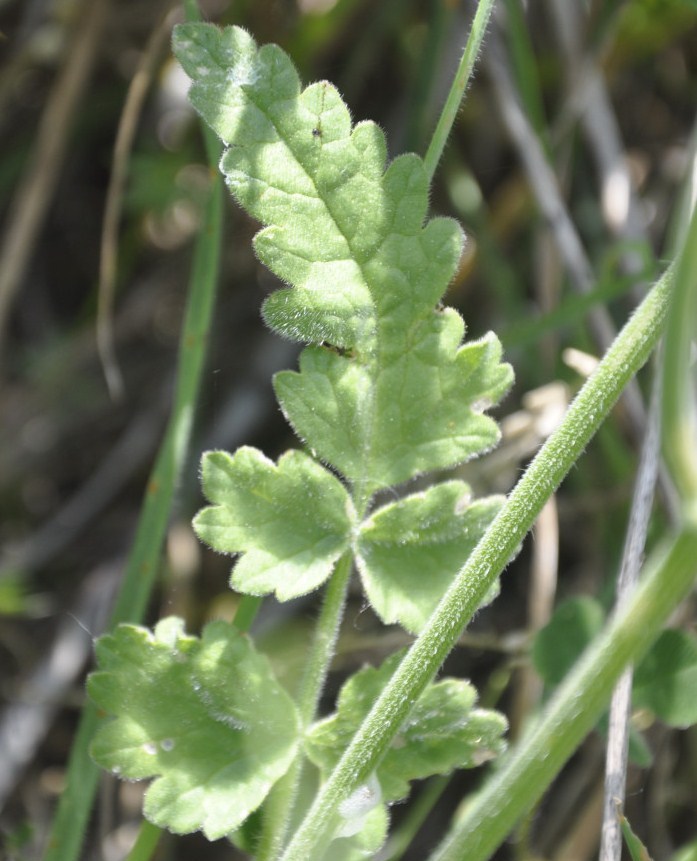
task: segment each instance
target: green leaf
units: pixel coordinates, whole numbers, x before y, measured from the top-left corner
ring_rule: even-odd
[[[387,808],[384,804],[377,803],[365,812],[361,811],[359,803],[356,817],[344,819],[349,836],[341,836],[332,843],[331,850],[331,861],[358,861],[365,858],[374,858],[386,840],[389,824],[389,816]],[[345,802],[341,809],[345,810],[349,805]],[[356,828],[361,829],[353,833]]]
[[[647,708],[664,722],[674,727],[685,728],[697,723],[697,697],[693,694],[697,689],[697,639],[694,635],[675,629],[664,630],[634,671],[632,699],[634,708]],[[559,605],[549,623],[537,634],[532,651],[533,662],[543,679],[550,685],[559,684],[581,653],[602,627],[604,615],[601,605],[593,599],[586,597],[571,598]],[[635,753],[642,759],[646,753],[639,748]]]
[[[697,723],[697,638],[693,635],[677,629],[664,630],[636,669],[634,680],[633,699],[635,706],[649,709],[664,722],[674,727],[685,728]]]
[[[671,857],[670,861],[697,861],[697,839],[683,846],[673,855]]]
[[[285,773],[297,749],[299,725],[294,703],[275,679],[267,659],[254,651],[251,641],[225,622],[214,622],[205,627],[200,639],[184,634],[182,620],[169,617],[158,624],[153,632],[138,626],[122,625],[97,641],[96,652],[99,669],[88,678],[88,692],[97,705],[114,718],[101,725],[91,746],[91,755],[100,766],[126,779],[156,778],[145,794],[144,814],[152,823],[180,834],[200,830],[211,840],[233,832],[262,802],[275,781]]]
[[[302,90],[291,60],[274,44],[257,49],[250,36],[234,26],[221,31],[208,25],[194,24],[175,27],[173,49],[193,83],[190,93],[192,103],[228,146],[221,165],[230,189],[241,205],[266,226],[254,239],[258,257],[290,287],[273,294],[264,307],[265,320],[279,332],[312,345],[302,352],[299,372],[282,372],[275,377],[275,390],[285,415],[311,450],[370,495],[374,490],[405,481],[420,473],[450,467],[492,447],[499,439],[497,425],[482,412],[497,402],[511,385],[512,370],[500,361],[502,348],[493,334],[463,347],[464,323],[453,309],[436,308],[456,268],[463,245],[462,229],[452,220],[437,218],[423,225],[428,203],[428,179],[420,158],[411,154],[396,158],[385,171],[386,147],[381,129],[367,121],[352,127],[349,112],[334,87],[324,81]]]
[[[352,523],[355,517],[349,496],[339,480],[311,458],[299,451],[290,451],[280,458],[277,466],[254,448],[242,447],[232,456],[222,451],[208,452],[202,460],[202,482],[205,495],[213,505],[202,510],[194,520],[194,527],[200,539],[219,552],[243,554],[232,569],[231,586],[239,592],[256,595],[275,593],[279,600],[285,601],[313,590],[328,578],[336,561],[348,546]]]
[[[532,650],[532,660],[540,676],[548,685],[556,685],[560,683],[580,655],[602,627],[605,616],[602,606],[593,598],[582,596],[568,599],[557,607],[549,623],[537,633]]]
[[[493,447],[500,437],[495,422],[480,412],[498,401],[509,385],[510,376],[503,372],[508,366],[498,364],[502,352],[495,335],[458,347],[465,328],[461,319],[453,309],[444,309],[412,327],[406,318],[400,325],[413,331],[413,339],[399,355],[389,356],[383,353],[374,360],[342,356],[324,347],[307,347],[300,356],[300,373],[285,371],[276,374],[274,386],[283,411],[301,438],[321,457],[334,465],[350,480],[372,490],[401,483],[421,473],[451,467]]]
[[[361,526],[356,549],[357,560],[366,592],[373,607],[386,624],[398,622],[413,633],[419,632],[503,503],[503,497],[492,497],[472,502],[470,488],[463,481],[449,481],[387,505],[373,513]]]
[[[640,768],[647,769],[651,767],[653,763],[653,752],[648,742],[642,733],[630,723],[629,731],[628,750],[629,761]]]
[[[652,861],[647,849],[641,840],[634,832],[627,818],[621,811],[621,808],[618,802],[618,817],[623,836],[631,857],[633,861]]]
[[[375,800],[392,801],[404,798],[409,793],[409,781],[437,774],[446,774],[457,768],[475,767],[500,754],[506,745],[502,737],[507,725],[504,717],[497,712],[474,708],[477,692],[467,681],[455,679],[445,679],[429,686],[419,699],[389,750],[378,766],[376,775],[381,791]],[[339,695],[337,713],[311,726],[306,738],[306,753],[325,775],[331,771],[351,740],[356,730],[392,675],[403,655],[399,652],[386,660],[380,668],[367,667],[359,671],[345,683]],[[341,811],[345,819],[350,820],[350,811]]]
[[[243,822],[239,828],[227,836],[234,846],[244,853],[251,855],[253,854],[261,836],[263,825],[263,808],[255,811]]]

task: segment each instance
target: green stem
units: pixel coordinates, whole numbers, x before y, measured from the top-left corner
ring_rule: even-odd
[[[346,552],[340,559],[328,583],[322,608],[317,624],[311,649],[306,662],[299,693],[298,704],[303,732],[314,719],[318,704],[335,650],[352,568],[352,555]],[[304,756],[301,750],[296,757],[289,770],[274,788],[265,807],[265,825],[256,853],[257,861],[269,861],[280,854],[285,840],[304,766]]]
[[[244,633],[248,632],[263,602],[263,597],[257,596],[245,595],[241,597],[234,616],[233,623],[232,623],[237,630]]]
[[[665,459],[679,495],[684,506],[697,506],[697,410],[691,373],[691,346],[697,319],[697,208],[694,209],[682,246],[682,251],[676,264],[675,293],[668,318],[664,343],[663,450]]]
[[[400,824],[399,828],[390,837],[387,844],[380,852],[380,858],[384,861],[400,861],[423,825],[432,813],[434,808],[450,782],[450,776],[438,776],[430,779],[417,798],[409,807],[404,820]]]
[[[186,458],[194,408],[199,391],[218,276],[223,215],[223,185],[216,169],[196,246],[179,351],[176,389],[171,418],[148,483],[133,545],[109,624],[110,629],[122,622],[139,622],[143,616],[156,580],[162,546],[170,514],[173,495]],[[99,770],[90,758],[88,749],[97,725],[96,707],[90,702],[86,702],[81,715],[67,770],[66,783],[52,825],[44,861],[75,861],[78,856],[97,785]],[[213,143],[206,143],[210,152]],[[219,149],[218,153],[212,163],[217,164]]]
[[[450,30],[449,25],[456,10],[440,0],[431,1],[425,43],[419,61],[415,76],[410,104],[407,113],[403,144],[399,147],[399,151],[416,152],[423,146],[428,131],[426,126],[430,124],[430,118],[427,114],[432,110],[430,103],[431,95],[437,74],[439,57],[443,56],[444,41],[447,37]]]
[[[579,457],[631,378],[647,359],[660,336],[670,298],[672,278],[667,272],[654,287],[618,336],[569,409],[563,422],[540,450],[446,594],[421,634],[412,646],[320,792],[283,856],[283,861],[310,861],[328,843],[337,824],[339,804],[368,778],[408,715],[413,704],[433,678],[465,626],[473,616],[491,585],[513,555],[547,500]]]
[[[667,553],[662,549],[648,566],[650,571],[635,594],[584,655],[550,702],[543,716],[500,763],[496,772],[467,809],[464,817],[430,857],[430,861],[486,861],[503,841],[519,819],[533,808],[551,782],[596,722],[606,707],[614,685],[628,663],[636,660],[644,654],[673,610],[691,591],[697,572],[697,523],[692,522],[680,532]]]
[[[468,86],[494,4],[495,0],[479,0],[469,36],[454,79],[424,159],[424,166],[430,183],[432,179],[457,115],[461,101]]]
[[[162,833],[161,829],[146,820],[142,820],[136,841],[128,855],[125,861],[148,861],[154,853]]]

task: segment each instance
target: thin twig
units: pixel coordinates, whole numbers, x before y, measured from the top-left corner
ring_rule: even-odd
[[[106,24],[109,0],[93,0],[82,4],[82,25],[77,32],[65,66],[57,80],[41,118],[35,146],[15,191],[0,251],[0,355],[3,348],[4,336],[11,307],[21,283],[37,237],[55,190],[66,150],[73,118],[78,108],[95,60],[96,51]]]
[[[0,760],[3,764],[0,774],[0,808],[4,804],[44,740],[58,710],[63,706],[66,694],[76,681],[91,653],[94,637],[102,633],[120,574],[120,559],[101,565],[84,580],[74,606],[63,615],[52,643],[44,649],[45,655],[15,692],[12,700],[0,714]]]
[[[543,508],[533,528],[532,555],[527,624],[529,641],[549,620],[553,610],[556,591],[558,570],[559,530],[556,495],[552,495]],[[527,661],[519,671],[515,692],[511,720],[512,735],[517,738],[525,721],[539,700],[542,690],[542,685],[539,675]]]
[[[596,165],[601,196],[603,215],[610,231],[623,239],[650,245],[648,235],[641,217],[638,197],[631,176],[619,126],[603,76],[598,66],[598,58],[593,54],[583,57],[580,36],[584,29],[580,7],[565,0],[548,0],[555,28],[563,54],[568,90],[566,110],[579,118],[592,156]],[[674,490],[663,465],[659,463],[659,481],[664,505],[672,521],[677,522],[678,506]],[[635,253],[629,252],[623,256],[622,264],[626,272],[635,272],[643,267]],[[633,291],[637,301],[642,297],[637,292],[638,283]]]
[[[592,268],[573,223],[561,196],[556,175],[548,161],[538,137],[522,109],[502,48],[498,32],[494,31],[491,35],[486,58],[487,68],[492,82],[502,118],[513,143],[516,147],[538,205],[552,232],[574,287],[579,293],[589,293],[596,281]],[[592,325],[597,343],[604,351],[614,338],[614,327],[605,314],[595,312],[592,317]]]
[[[78,538],[91,522],[100,515],[106,507],[150,457],[158,442],[167,405],[171,396],[170,385],[165,385],[143,412],[138,414],[127,427],[102,461],[72,496],[64,502],[54,515],[17,547],[7,549],[0,554],[0,570],[13,569],[25,572],[38,570]]]
[[[616,235],[628,240],[648,242],[647,233],[640,215],[639,203],[630,172],[618,122],[595,56],[583,57],[579,35],[583,32],[581,7],[566,0],[548,0],[556,32],[563,55],[568,91],[565,108],[578,115],[591,153],[595,161],[601,193],[603,214],[610,230]]]
[[[129,89],[120,119],[114,148],[110,180],[106,199],[101,241],[97,320],[97,346],[108,388],[113,399],[122,398],[124,390],[123,380],[115,355],[112,323],[118,252],[118,230],[129,159],[140,115],[163,48],[176,20],[182,16],[178,6],[168,10],[163,19],[154,29],[140,59]]]
[[[520,106],[515,89],[501,51],[497,50],[496,39],[491,39],[488,67],[496,88],[503,119],[517,147],[539,205],[547,219],[575,287],[580,292],[588,292],[593,282],[591,267],[580,240],[561,198],[554,173],[545,156],[543,148]],[[627,671],[619,682],[614,696],[611,720],[612,746],[608,751],[603,841],[615,841],[615,830],[621,850],[621,837],[617,828],[614,797],[623,798],[626,767],[631,672]],[[646,433],[633,509],[622,568],[622,578],[636,578],[640,566],[658,463],[656,417],[652,415]],[[605,339],[612,337],[613,326],[604,308],[594,309],[590,322],[596,340],[602,348],[606,348]],[[627,404],[635,431],[640,433],[645,424],[643,404],[636,385],[626,391]],[[601,855],[602,861],[619,858],[615,854]]]
[[[579,7],[561,0],[548,0],[563,57],[570,97],[566,102],[577,111],[591,152],[595,161],[602,193],[603,213],[610,230],[623,238],[647,242],[646,232],[639,216],[637,198],[632,183],[617,121],[601,74],[593,57],[583,58],[579,36],[583,23]],[[646,432],[637,477],[630,518],[617,586],[617,607],[621,606],[634,590],[639,574],[655,487],[660,467],[660,379],[657,375],[654,385]],[[617,816],[617,802],[623,802],[625,791],[631,705],[632,669],[630,666],[620,679],[613,694],[610,713],[606,759],[604,801],[599,861],[619,861],[622,854],[622,835]],[[631,255],[625,255],[624,265],[630,272],[634,265]],[[667,493],[669,506],[672,497]]]
[[[630,517],[617,584],[616,606],[623,607],[636,587],[642,563],[660,456],[661,374],[655,374],[646,433],[639,464]],[[616,810],[616,801],[624,801],[628,749],[630,709],[631,705],[632,670],[630,666],[621,677],[613,693],[610,714],[606,759],[604,808],[600,855],[600,861],[620,861],[622,850],[622,837]]]
[[[569,274],[572,285],[577,292],[586,294],[591,291],[596,281],[593,271],[578,234],[563,201],[555,174],[546,157],[542,146],[522,108],[503,53],[497,31],[493,27],[485,60],[494,88],[502,118],[528,176],[531,188],[538,205],[548,224]],[[591,309],[588,316],[591,332],[600,350],[604,353],[613,342],[616,332],[609,314],[603,306]],[[645,426],[645,409],[638,386],[632,380],[623,393],[623,402],[629,415],[633,432],[640,433]]]

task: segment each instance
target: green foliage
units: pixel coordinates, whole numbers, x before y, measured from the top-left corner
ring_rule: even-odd
[[[258,48],[243,29],[183,24],[175,30],[174,50],[192,81],[191,102],[227,147],[220,167],[239,205],[263,224],[253,243],[259,259],[285,284],[265,301],[261,314],[275,332],[304,344],[297,370],[277,373],[273,384],[282,411],[306,448],[271,461],[254,448],[205,454],[201,481],[209,504],[194,520],[198,536],[220,553],[237,554],[230,585],[241,593],[290,600],[329,583],[297,703],[288,696],[249,639],[224,622],[207,625],[199,639],[185,634],[181,620],[165,619],[153,631],[123,625],[99,641],[89,693],[106,715],[91,750],[98,764],[128,779],[156,778],[146,793],[145,814],[152,822],[177,832],[201,830],[210,838],[228,837],[266,861],[279,855],[292,826],[287,858],[301,861],[318,856],[323,840],[335,839],[329,856],[338,861],[374,856],[388,833],[387,804],[407,797],[411,781],[481,764],[503,751],[506,722],[500,714],[475,708],[476,692],[468,682],[452,679],[429,683],[473,611],[496,594],[498,574],[535,517],[655,341],[629,333],[576,400],[564,427],[538,457],[508,502],[498,497],[473,500],[465,482],[446,480],[411,495],[397,487],[419,476],[451,468],[490,449],[500,438],[496,423],[484,413],[501,399],[513,380],[493,333],[466,344],[464,320],[440,303],[457,267],[465,237],[452,219],[426,219],[430,175],[439,157],[404,155],[387,164],[385,136],[371,121],[354,125],[335,87],[324,81],[302,89],[291,60],[275,45]],[[634,631],[622,619],[606,638],[624,649],[612,664],[610,648],[599,649],[602,685],[584,665],[576,675],[590,705],[583,711],[569,693],[529,745],[539,766],[533,791],[516,783],[515,808],[520,814],[552,778],[567,739],[578,741],[600,716],[611,685],[627,662],[646,648],[670,610],[669,601]],[[406,657],[393,654],[379,669],[365,668],[344,683],[334,715],[312,723],[336,639],[352,563],[379,618],[421,635]],[[697,718],[680,685],[695,686],[696,642],[666,634],[638,671],[637,697],[664,719],[683,726]],[[580,599],[563,606],[536,640],[533,658],[546,682],[556,686],[602,625],[604,612],[592,599]],[[305,820],[292,814],[306,756],[317,768],[322,785]],[[660,327],[663,298],[646,303],[651,338]],[[473,845],[464,827],[451,846],[450,857],[463,857],[457,842]],[[498,780],[522,780],[523,769],[508,768]],[[497,798],[496,812],[511,817],[515,809]],[[689,534],[675,552],[694,548]],[[493,828],[476,850],[497,838]]]
[[[386,840],[389,823],[388,809],[382,804],[373,805],[371,787],[362,787],[347,805],[349,815],[344,821],[344,827],[338,833],[338,838],[333,843],[331,849],[331,861],[358,861],[363,858],[372,858]]]
[[[641,840],[635,833],[625,815],[618,809],[618,815],[623,836],[632,859],[632,861],[652,861],[648,851]]]
[[[348,111],[335,89],[324,81],[302,90],[291,62],[275,45],[258,48],[241,29],[182,25],[175,30],[174,50],[193,82],[189,98],[228,146],[221,165],[232,193],[250,213],[267,225],[254,240],[261,261],[291,286],[269,296],[262,311],[268,324],[283,335],[309,343],[300,356],[300,372],[279,372],[273,383],[283,411],[313,455],[330,464],[348,481],[360,516],[375,491],[460,462],[492,446],[498,438],[497,424],[483,414],[510,386],[511,369],[500,361],[501,347],[493,334],[463,346],[464,323],[456,312],[438,304],[458,262],[463,240],[459,225],[448,219],[433,219],[424,226],[428,185],[421,160],[415,155],[399,157],[385,169],[386,147],[382,131],[369,121],[352,128]],[[462,483],[450,482],[382,508],[361,524],[348,495],[334,475],[298,452],[283,456],[276,468],[260,454],[243,448],[232,459],[218,452],[204,457],[203,490],[214,506],[201,512],[195,523],[199,536],[217,551],[245,553],[233,570],[232,587],[249,594],[274,594],[283,601],[307,592],[325,582],[339,556],[351,546],[371,602],[384,622],[398,622],[418,632],[500,506],[498,497],[468,505],[469,489]]]
[[[463,244],[462,231],[454,221],[440,218],[424,223],[428,200],[428,182],[421,160],[413,154],[396,158],[385,171],[386,147],[383,132],[371,121],[352,126],[348,110],[334,87],[324,81],[302,90],[291,60],[275,45],[257,48],[250,36],[238,28],[219,29],[203,25],[181,25],[175,30],[174,51],[192,80],[190,101],[228,146],[221,165],[231,192],[245,209],[267,226],[254,238],[258,257],[291,287],[277,291],[265,303],[264,318],[279,333],[310,344],[300,358],[300,371],[276,374],[275,389],[284,413],[311,451],[361,488],[362,497],[422,473],[453,466],[493,446],[499,438],[496,423],[482,412],[498,401],[511,384],[511,367],[500,363],[501,347],[493,334],[463,347],[464,323],[455,311],[437,306],[455,270]]]
[[[697,724],[697,639],[694,635],[675,629],[668,629],[661,634],[638,667],[634,678],[633,699],[637,706],[650,709],[657,717],[670,726],[685,728]]]
[[[654,55],[678,33],[684,33],[697,22],[697,0],[633,0],[622,5],[619,13],[617,40],[619,52],[636,54],[640,56]]]
[[[1,573],[0,580],[0,616],[5,616],[18,615],[24,613],[28,609],[29,601],[26,594],[26,586],[25,579],[20,572],[9,569]]]
[[[362,525],[357,544],[357,561],[367,595],[373,607],[385,623],[400,622],[407,630],[415,632],[421,630],[455,575],[500,508],[503,501],[502,497],[491,497],[470,503],[471,495],[469,487],[462,481],[450,481],[432,487],[423,493],[415,494],[379,509]]]
[[[153,823],[181,834],[200,829],[212,840],[230,833],[262,802],[275,781],[286,771],[296,752],[299,728],[293,702],[274,678],[267,659],[255,652],[250,640],[223,621],[207,625],[200,639],[184,634],[182,620],[171,618],[160,621],[152,633],[143,627],[123,625],[97,641],[96,654],[99,670],[89,677],[88,693],[102,710],[115,717],[100,726],[90,751],[96,763],[125,779],[157,778],[146,792],[144,813]]]
[[[683,631],[668,628],[661,633],[637,667],[633,678],[632,699],[633,707],[648,709],[667,725],[683,728],[697,724],[697,638]],[[568,599],[558,606],[549,622],[536,636],[532,650],[533,663],[546,684],[553,688],[561,682],[603,626],[605,614],[599,601],[585,596]],[[652,761],[652,753],[645,739],[635,728],[630,727],[629,752],[631,760],[640,767],[648,767]],[[607,714],[601,718],[597,728],[602,733],[607,733]]]
[[[561,603],[556,609],[549,623],[537,633],[533,644],[532,653],[533,662],[539,674],[548,685],[557,685],[562,681],[582,652],[602,628],[605,615],[601,605],[593,598],[583,596],[569,599]]]
[[[287,286],[270,295],[262,310],[265,321],[280,334],[305,343],[297,372],[279,372],[273,382],[281,408],[308,450],[284,453],[276,465],[253,447],[204,455],[201,481],[209,503],[193,524],[200,538],[220,553],[237,554],[230,585],[239,592],[288,600],[312,591],[330,578],[340,558],[355,561],[369,599],[382,619],[419,632],[502,504],[499,496],[473,501],[467,484],[450,480],[370,511],[374,494],[425,473],[452,467],[492,447],[500,437],[496,423],[484,414],[509,388],[513,376],[494,334],[463,345],[463,319],[439,303],[458,264],[464,239],[458,223],[442,217],[425,222],[429,182],[421,158],[406,154],[386,166],[385,136],[373,122],[352,125],[347,108],[332,85],[321,81],[302,90],[291,60],[275,45],[258,48],[245,30],[189,24],[175,28],[174,51],[192,80],[190,100],[227,146],[220,167],[238,203],[265,225],[253,241],[258,256]],[[98,670],[88,683],[92,699],[114,718],[100,728],[91,750],[97,763],[129,779],[156,778],[146,794],[145,815],[153,822],[179,833],[200,829],[210,838],[228,835],[243,842],[259,829],[256,812],[275,782],[294,769],[301,715],[312,714],[313,701],[306,698],[296,708],[248,639],[223,622],[206,626],[200,640],[184,634],[181,621],[170,618],[153,631],[123,626],[97,643]],[[388,819],[384,803],[407,796],[411,780],[480,764],[502,751],[505,720],[496,713],[473,708],[477,694],[468,683],[449,679],[427,687],[373,780],[346,799],[332,857],[350,860],[374,854],[385,839]],[[336,715],[311,727],[306,750],[323,774],[332,767],[401,658],[396,654],[379,669],[361,670],[342,690]],[[316,677],[305,690],[316,689],[327,669],[342,604],[331,600],[334,616],[319,622],[324,652],[310,662]],[[269,840],[263,822],[260,845]]]
[[[234,568],[231,585],[240,592],[257,595],[276,593],[279,600],[287,600],[311,591],[328,578],[336,561],[347,547],[355,515],[347,492],[338,480],[314,460],[298,451],[287,452],[280,460],[277,467],[254,448],[242,447],[232,456],[222,452],[210,452],[203,458],[202,479],[205,495],[214,505],[201,511],[194,521],[195,530],[201,539],[221,552],[244,552]]]
[[[400,800],[408,794],[410,781],[425,778],[435,774],[446,774],[457,768],[471,768],[497,756],[504,748],[502,736],[506,728],[506,720],[498,712],[474,708],[477,692],[468,682],[456,679],[445,679],[428,686],[415,705],[410,716],[377,768],[376,777],[380,790],[373,793],[375,802]],[[380,668],[366,667],[350,678],[339,693],[337,713],[314,725],[307,733],[306,747],[309,756],[325,774],[331,771],[364,718],[394,672],[402,656],[398,653],[385,660]]]
[[[682,847],[671,857],[671,861],[697,861],[697,840],[696,840]]]
[[[200,511],[193,524],[201,540],[222,552],[243,554],[234,567],[230,585],[240,592],[257,595],[274,594],[283,601],[305,594],[326,581],[342,552],[353,546],[367,596],[384,623],[400,622],[408,631],[420,630],[459,568],[499,509],[503,498],[491,497],[471,503],[471,489],[462,481],[446,482],[378,509],[359,525],[353,504],[341,482],[314,460],[298,451],[287,452],[276,466],[255,449],[242,447],[232,456],[222,452],[210,452],[203,457],[202,478],[204,493],[213,505]]]
[[[21,859],[27,857],[30,850],[30,845],[35,833],[35,825],[28,821],[22,821],[11,830],[3,828],[0,832],[3,847],[10,859]]]

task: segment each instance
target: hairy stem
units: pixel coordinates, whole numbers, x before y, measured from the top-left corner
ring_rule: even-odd
[[[352,569],[352,555],[346,552],[339,560],[327,586],[324,602],[317,624],[311,649],[307,658],[299,692],[298,704],[303,732],[314,719],[318,703],[334,653],[340,625],[344,609],[347,589]],[[265,826],[257,851],[257,861],[268,861],[279,855],[285,839],[304,765],[304,754],[300,750],[288,771],[273,789],[265,808]]]
[[[668,319],[664,350],[663,383],[664,388],[663,405],[663,448],[664,456],[684,508],[697,505],[697,407],[691,367],[691,344],[696,332],[697,308],[697,208],[694,208],[676,267],[676,281],[675,296]]]
[[[543,446],[472,554],[359,729],[350,745],[316,799],[283,857],[283,861],[307,861],[316,857],[330,839],[338,821],[338,805],[367,779],[399,730],[413,705],[435,674],[480,604],[490,586],[508,562],[546,502],[576,461],[613,406],[626,384],[647,359],[659,338],[669,305],[672,277],[667,272],[654,287],[627,324],[572,404],[562,424]]]
[[[494,5],[495,0],[479,0],[469,36],[455,76],[424,159],[424,166],[430,183],[432,179],[457,115],[463,97],[469,83]]]
[[[697,572],[697,525],[693,522],[681,531],[666,554],[664,547],[650,565],[650,572],[639,589],[585,654],[549,704],[544,714],[503,761],[495,774],[473,801],[462,819],[428,861],[486,861],[501,843],[521,816],[532,809],[556,775],[594,725],[606,706],[613,687],[626,665],[644,654],[660,631],[661,627],[672,611],[690,592]]]

